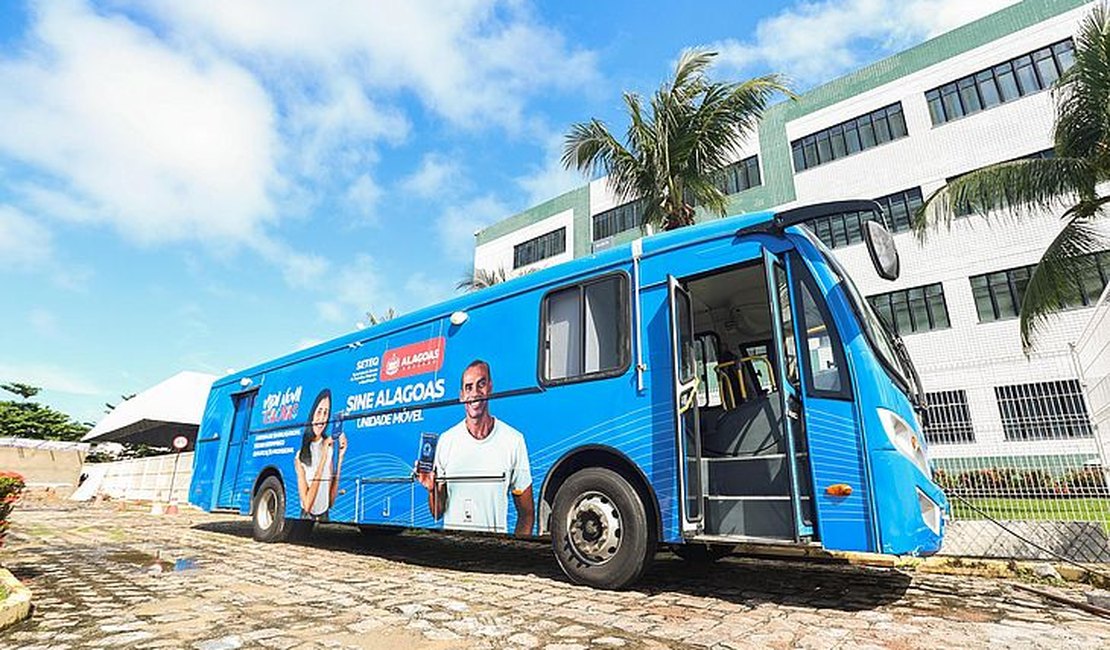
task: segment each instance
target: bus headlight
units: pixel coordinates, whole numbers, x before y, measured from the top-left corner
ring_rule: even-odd
[[[879,418],[888,437],[896,448],[922,470],[927,476],[929,474],[928,459],[918,432],[900,416],[894,412],[884,408],[877,408]]]

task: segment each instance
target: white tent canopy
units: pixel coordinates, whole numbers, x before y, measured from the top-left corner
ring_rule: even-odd
[[[81,440],[90,442],[140,443],[169,448],[175,435],[185,435],[189,440],[189,449],[193,445],[211,385],[217,376],[204,373],[183,371],[121,403],[92,428]]]

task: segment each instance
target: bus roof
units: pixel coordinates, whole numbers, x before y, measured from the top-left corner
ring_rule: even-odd
[[[558,285],[605,268],[617,266],[631,261],[631,243],[626,243],[615,247],[538,270],[506,281],[478,291],[454,297],[363,329],[354,331],[315,345],[229,374],[215,381],[213,387],[220,387],[260,373],[297,363],[341,348],[355,346],[423,323],[442,318],[456,311],[464,311],[547,285]],[[772,224],[778,212],[764,211],[710,220],[687,227],[643,237],[643,258],[668,250],[718,238],[735,236],[739,230],[756,230],[759,226]]]

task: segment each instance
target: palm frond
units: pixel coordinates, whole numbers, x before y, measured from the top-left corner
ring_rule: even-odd
[[[1083,20],[1074,41],[1075,45],[1075,61],[1056,83],[1054,91],[1057,101],[1057,118],[1054,131],[1054,140],[1057,151],[1064,156],[1082,157],[1099,161],[1101,170],[1105,173],[1110,152],[1105,149],[1110,135],[1110,113],[1105,109],[1110,98],[1110,14],[1105,4],[1098,4]]]
[[[1079,280],[1095,264],[1091,254],[1107,249],[1107,242],[1103,233],[1093,221],[1100,213],[1103,202],[1084,204],[1069,212],[1074,215],[1065,225],[1046,249],[1031,275],[1025,289],[1020,308],[1019,321],[1023,349],[1028,353],[1034,347],[1036,336],[1053,315],[1068,306],[1078,304],[1081,298],[1082,287]]]
[[[919,238],[924,240],[930,227],[935,229],[942,225],[950,227],[952,220],[961,212],[974,212],[985,217],[991,212],[999,212],[1003,216],[1018,220],[1031,215],[1036,215],[1060,206],[1062,202],[1073,202],[1093,194],[1096,176],[1088,161],[1078,158],[1048,158],[1044,159],[1023,159],[1001,163],[971,172],[956,179],[932,193],[914,215],[912,225]]]
[[[483,269],[475,269],[473,273],[467,274],[457,282],[455,286],[456,290],[471,292],[486,288],[504,282],[508,279],[508,275],[506,271],[503,267],[499,267],[491,270]]]

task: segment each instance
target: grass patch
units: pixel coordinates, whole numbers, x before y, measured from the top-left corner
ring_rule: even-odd
[[[972,498],[966,500],[974,507],[995,519],[1008,520],[1096,521],[1101,523],[1110,534],[1110,499],[1103,498],[1037,499],[1005,498]],[[950,499],[954,518],[972,520],[985,517],[960,499]]]
[[[6,584],[0,581],[0,602],[4,601],[8,597],[10,592]]]

